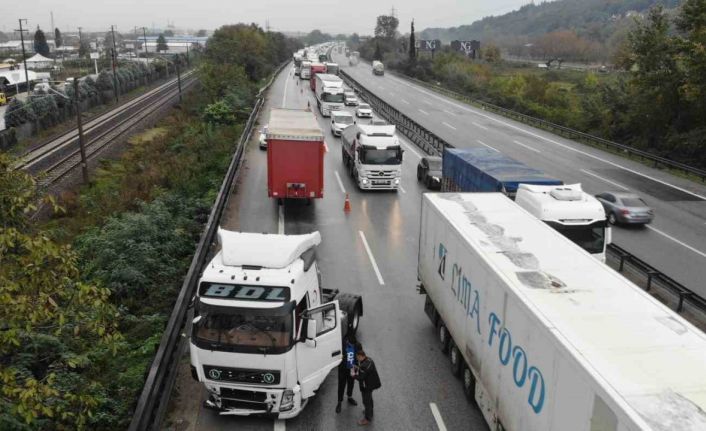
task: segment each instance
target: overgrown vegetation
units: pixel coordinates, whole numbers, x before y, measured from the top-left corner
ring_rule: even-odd
[[[160,123],[159,127],[134,137],[120,160],[105,163],[92,176],[92,183],[76,192],[66,192],[59,200],[64,209],[40,227],[27,220],[38,192],[33,178],[11,169],[13,161],[0,154],[0,378],[0,430],[26,430],[125,429],[188,265],[242,128],[242,121],[259,82],[263,82],[283,58],[281,45],[291,43],[282,36],[265,32],[254,26],[228,26],[216,31],[203,65],[204,89],[189,96],[181,109]],[[228,121],[215,121],[208,117],[209,105],[224,104]],[[250,76],[238,62],[255,65]],[[254,52],[247,43],[263,41]],[[219,78],[213,71],[226,72]],[[239,81],[227,80],[236,75]]]
[[[504,63],[495,55],[488,55],[488,46],[482,51],[483,61],[471,60],[460,54],[444,50],[432,56],[421,52],[411,57],[407,37],[376,37],[354,47],[367,60],[375,59],[377,49],[387,66],[419,79],[439,84],[466,95],[565,126],[648,151],[661,156],[701,168],[706,167],[706,58],[703,48],[706,44],[706,3],[700,0],[686,0],[677,15],[668,14],[660,7],[652,8],[645,18],[637,19],[622,48],[619,62],[622,72],[608,74],[591,72],[530,69],[521,65]]]

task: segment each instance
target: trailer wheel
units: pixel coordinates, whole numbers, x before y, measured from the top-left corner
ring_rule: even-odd
[[[464,365],[463,368],[462,379],[463,387],[463,391],[467,399],[470,403],[475,404],[475,389],[476,383],[475,378],[472,372],[468,366]]]
[[[443,323],[439,325],[438,332],[440,346],[440,350],[444,353],[447,353],[449,349],[449,334],[447,329]]]
[[[348,322],[349,322],[349,330],[353,335],[357,332],[359,324],[360,318],[360,306],[356,305],[352,313],[352,315]]]
[[[455,343],[451,342],[449,350],[449,356],[451,364],[451,371],[454,376],[459,377],[461,376],[462,360],[460,352],[457,347]]]

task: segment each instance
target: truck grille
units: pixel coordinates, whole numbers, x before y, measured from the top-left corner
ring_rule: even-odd
[[[226,399],[222,399],[221,403],[222,409],[241,409],[261,411],[269,411],[268,405],[264,403],[243,401],[237,400]]]
[[[220,390],[221,397],[231,399],[242,401],[257,402],[265,402],[267,395],[265,392],[252,391],[229,388],[222,387]]]
[[[223,381],[256,384],[275,385],[280,383],[280,372],[276,370],[267,370],[245,369],[222,367],[203,365],[205,377],[213,381]]]
[[[373,180],[388,179],[394,179],[396,175],[396,171],[388,171],[383,170],[379,171],[368,171],[367,175],[369,179]]]

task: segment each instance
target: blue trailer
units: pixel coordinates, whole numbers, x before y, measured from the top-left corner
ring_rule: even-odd
[[[520,183],[536,185],[563,185],[562,181],[550,177],[538,170],[527,166],[499,152],[486,148],[476,148],[464,149],[446,148],[443,153],[442,172],[442,191],[461,192],[502,192],[513,200]]]

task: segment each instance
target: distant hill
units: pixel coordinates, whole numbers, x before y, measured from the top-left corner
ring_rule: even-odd
[[[450,28],[429,28],[421,31],[420,39],[439,39],[447,43],[453,40],[480,40],[482,44],[491,41],[502,46],[516,45],[529,42],[548,33],[566,31],[572,31],[580,38],[593,43],[610,45],[610,41],[616,33],[625,32],[625,28],[632,24],[632,17],[642,15],[654,5],[661,4],[667,9],[675,8],[681,4],[682,0],[562,0],[537,4],[528,4],[515,11],[503,15],[487,17],[468,25]]]

